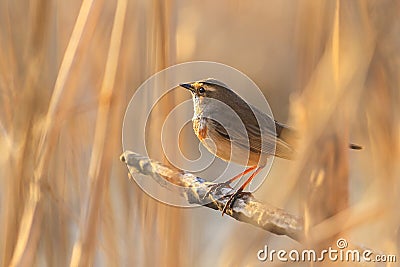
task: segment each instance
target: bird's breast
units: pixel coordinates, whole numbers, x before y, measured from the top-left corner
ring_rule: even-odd
[[[206,119],[195,115],[192,120],[193,124],[193,129],[196,135],[199,139],[201,141],[207,138],[207,124]]]
[[[217,131],[216,131],[211,123],[207,121],[207,118],[200,116],[194,116],[192,120],[193,124],[193,128],[194,132],[203,145],[213,154],[225,161],[232,161],[241,165],[250,166],[265,165],[264,161],[260,163],[260,155],[256,153],[253,153],[247,149],[237,146],[230,141],[229,138],[224,137]]]

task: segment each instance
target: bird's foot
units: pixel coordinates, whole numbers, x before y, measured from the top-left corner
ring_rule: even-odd
[[[251,195],[251,193],[249,192],[243,192],[243,189],[241,188],[239,188],[235,193],[230,196],[224,207],[222,211],[222,217],[225,214],[228,208],[231,209],[232,209],[234,204],[237,199],[237,198],[241,197],[245,195]]]
[[[210,185],[208,190],[204,196],[203,199],[204,199],[208,198],[211,193],[221,189],[221,188],[229,186],[231,182],[229,179],[228,181],[220,183],[215,183],[217,184]]]

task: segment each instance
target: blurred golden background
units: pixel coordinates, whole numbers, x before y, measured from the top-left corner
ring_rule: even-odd
[[[325,247],[343,236],[355,246],[364,246],[383,253],[399,255],[400,237],[400,164],[400,1],[285,0],[281,1],[132,1],[124,0],[20,1],[0,0],[0,180],[0,261],[2,266],[260,266],[256,253],[266,245],[276,250],[298,248],[302,245],[286,237],[276,236],[206,208],[183,209],[162,204],[143,193],[134,182],[128,180],[126,166],[120,162],[122,122],[125,110],[137,87],[154,73],[174,64],[196,60],[206,60],[224,63],[244,72],[263,90],[276,119],[297,127],[303,136],[297,161],[276,160],[267,180],[255,194],[259,199],[305,218],[306,247]],[[167,99],[151,119],[151,140],[159,138],[162,120],[176,103],[190,96],[183,93]],[[148,143],[151,153],[162,160],[162,151],[156,141]],[[364,149],[358,152],[348,151],[349,141],[363,145]],[[181,144],[187,151],[194,135]],[[283,266],[291,263],[273,262],[270,266]],[[310,266],[308,262],[296,266]]]

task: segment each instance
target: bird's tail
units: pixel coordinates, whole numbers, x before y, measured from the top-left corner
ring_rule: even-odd
[[[298,136],[297,132],[292,128],[282,124],[278,122],[275,122],[277,138],[276,148],[275,152],[275,156],[280,157],[286,159],[293,159],[295,156],[297,144]],[[350,143],[349,146],[350,149],[358,150],[362,150],[362,146],[356,144]]]
[[[351,143],[350,142],[349,147],[350,149],[359,150],[361,150],[363,147],[359,145]]]
[[[277,140],[276,145],[275,156],[282,158],[291,160],[295,157],[296,140],[298,139],[298,135],[296,131],[293,129],[287,126],[275,121],[276,133]]]

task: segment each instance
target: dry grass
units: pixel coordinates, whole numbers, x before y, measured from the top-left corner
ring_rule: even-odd
[[[250,76],[263,90],[277,119],[284,121],[287,117],[303,134],[299,160],[293,162],[277,161],[267,181],[255,195],[266,201],[305,217],[308,245],[323,247],[341,237],[386,253],[399,253],[400,139],[400,26],[398,1],[279,1],[217,2],[209,0],[201,2],[171,1],[20,1],[0,0],[0,182],[0,261],[2,266],[131,266],[207,266],[214,265],[229,266],[258,265],[256,252],[267,243],[277,247],[289,248],[295,246],[291,240],[269,235],[203,209],[186,210],[161,204],[143,193],[136,184],[128,181],[125,166],[119,162],[122,120],[125,108],[137,87],[154,72],[176,63],[191,60],[211,60],[229,64]],[[151,118],[151,140],[159,138],[160,125],[169,110],[179,102],[180,97],[171,97],[160,106],[157,115]],[[350,140],[366,147],[362,152],[348,152],[347,145]],[[155,141],[149,144],[150,154],[163,156]]]

